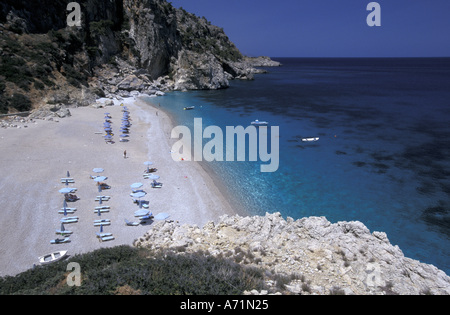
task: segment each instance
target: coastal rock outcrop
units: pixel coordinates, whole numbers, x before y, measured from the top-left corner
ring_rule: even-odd
[[[74,88],[87,90],[91,89],[100,97],[116,94],[123,97],[133,91],[156,95],[157,91],[212,89],[221,89],[229,87],[229,79],[253,80],[253,74],[266,72],[255,67],[279,66],[279,63],[271,61],[269,57],[245,58],[227,36],[222,28],[212,25],[208,20],[174,7],[165,0],[80,0],[82,11],[81,26],[67,27],[67,0],[39,0],[30,2],[25,0],[4,0],[0,6],[0,112],[25,111],[47,104],[41,100],[52,98],[54,94],[62,94]],[[64,104],[71,106],[88,106],[93,100],[74,100],[70,97]]]
[[[330,223],[325,217],[310,217],[294,221],[292,218],[283,219],[280,213],[268,214],[264,216],[247,217],[235,216],[224,216],[216,223],[211,222],[202,227],[178,224],[172,221],[157,222],[146,234],[135,241],[135,246],[150,248],[156,250],[170,248],[180,253],[202,251],[211,255],[233,259],[240,263],[265,269],[275,273],[298,276],[285,286],[291,293],[306,294],[400,294],[405,295],[428,294],[450,295],[450,277],[436,267],[405,257],[399,246],[392,246],[384,232],[371,232],[364,224],[358,221]]]

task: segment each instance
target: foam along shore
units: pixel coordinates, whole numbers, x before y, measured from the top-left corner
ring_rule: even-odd
[[[130,185],[136,182],[143,182],[142,189],[148,194],[141,199],[148,201],[149,209],[155,216],[161,213],[168,213],[171,220],[202,226],[209,221],[214,221],[224,214],[232,214],[233,210],[209,176],[198,163],[175,161],[171,158],[170,132],[172,128],[171,120],[164,112],[141,101],[134,98],[114,101],[115,105],[97,109],[90,107],[70,108],[71,117],[62,119],[58,122],[38,119],[31,123],[26,121],[27,128],[0,128],[0,144],[2,151],[0,158],[0,223],[0,276],[13,275],[24,271],[38,263],[38,257],[59,250],[68,250],[69,255],[88,252],[100,248],[132,243],[150,229],[154,223],[150,220],[145,224],[127,227],[125,220],[138,221],[133,214],[140,207],[132,202]],[[51,245],[50,240],[62,237],[54,232],[62,227],[60,220],[65,216],[59,212],[63,206],[64,195],[58,191],[65,187],[77,187],[75,194],[81,199],[69,204],[70,208],[77,208],[76,213],[67,216],[78,216],[78,221],[65,227],[72,232],[69,243]],[[100,217],[94,210],[100,203],[95,200],[99,193],[96,182],[92,179],[94,167],[104,169],[101,175],[108,177],[105,182],[112,188],[101,192],[111,198],[101,204],[110,207],[110,212],[102,212]],[[119,103],[124,103],[130,112],[131,124],[128,142],[119,142],[120,128],[123,108]],[[152,161],[163,185],[162,189],[151,189],[151,180],[144,179],[145,161]],[[111,224],[103,227],[103,233],[112,233],[114,240],[100,243],[96,234],[101,230],[92,223],[100,219],[109,219]],[[106,111],[111,117],[114,144],[106,144],[104,137],[103,125]],[[67,170],[74,181],[67,186],[60,179],[67,177]],[[124,149],[128,153],[124,159]]]

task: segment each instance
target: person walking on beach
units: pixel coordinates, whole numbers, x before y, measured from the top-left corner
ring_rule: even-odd
[[[126,159],[127,152],[125,151],[127,150],[124,150],[123,155],[124,159]]]

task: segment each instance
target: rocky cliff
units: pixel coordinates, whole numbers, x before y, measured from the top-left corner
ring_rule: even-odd
[[[261,73],[254,66],[275,66],[280,65],[267,59],[261,60],[244,57],[226,35],[222,29],[213,25],[204,18],[200,18],[182,9],[176,9],[164,0],[79,0],[82,12],[82,22],[80,27],[67,27],[67,0],[1,0],[0,8],[0,112],[6,112],[11,109],[25,111],[32,106],[37,107],[47,104],[49,99],[60,100],[69,95],[68,105],[87,105],[100,96],[115,94],[126,96],[133,90],[146,93],[153,93],[158,90],[219,89],[228,87],[231,79],[252,80],[254,73]]]
[[[174,222],[158,222],[143,236],[135,241],[135,246],[153,249],[173,249],[180,253],[201,251],[213,256],[230,258],[240,263],[265,269],[268,272],[287,275],[293,280],[286,284],[286,288],[292,293],[303,294],[402,294],[406,295],[427,294],[450,295],[450,278],[442,271],[433,266],[405,257],[400,248],[391,244],[384,232],[371,232],[360,222],[339,222],[332,224],[323,217],[310,217],[295,221],[291,218],[284,220],[278,212],[261,217],[223,216],[215,225],[212,221],[201,228],[196,226],[180,225]]]

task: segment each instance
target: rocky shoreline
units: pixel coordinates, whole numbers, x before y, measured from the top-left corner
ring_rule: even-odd
[[[191,225],[181,225],[173,221],[157,222],[146,234],[135,241],[134,246],[149,248],[153,250],[171,249],[181,253],[202,251],[213,256],[230,258],[242,264],[259,267],[269,272],[291,276],[292,280],[284,287],[292,294],[347,294],[366,295],[387,294],[416,295],[421,294],[444,295],[450,294],[450,277],[434,266],[405,257],[400,248],[391,244],[384,232],[370,232],[363,223],[357,221],[330,223],[325,217],[310,217],[294,221],[292,218],[283,219],[280,213],[268,214],[262,217],[222,216],[217,223],[210,222],[202,228]],[[261,292],[251,291],[246,294],[260,294]]]

